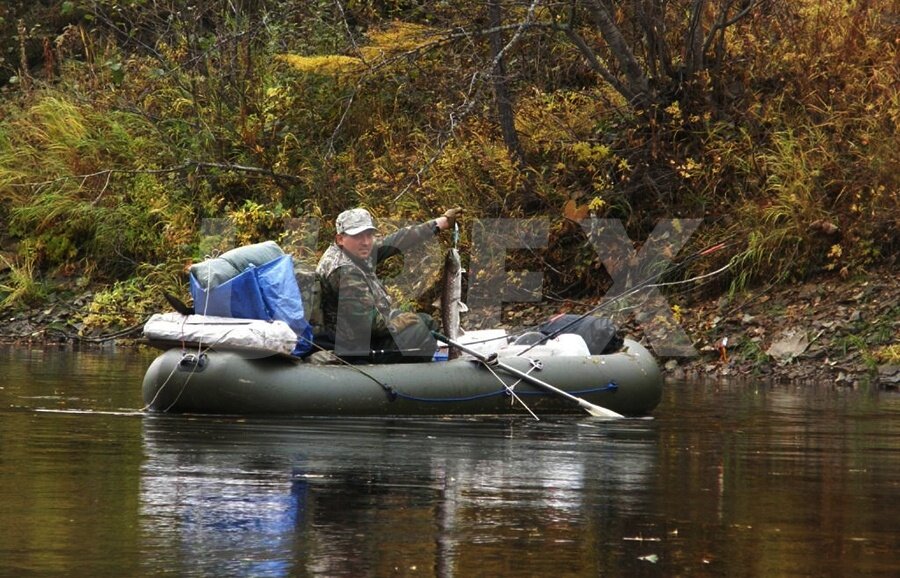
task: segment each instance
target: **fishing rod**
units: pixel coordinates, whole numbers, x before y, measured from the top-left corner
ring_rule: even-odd
[[[702,257],[710,255],[732,244],[723,241],[695,253],[676,264],[666,268],[642,281],[629,290],[623,292],[608,300],[602,302],[585,313],[573,319],[559,328],[543,336],[517,354],[519,356],[523,355],[532,349],[556,337],[598,311],[608,306],[645,289],[667,285],[669,284],[655,284],[656,281],[669,274]],[[723,271],[729,267],[731,263],[715,272],[697,278],[705,277]],[[692,278],[684,281],[692,281]],[[682,283],[674,282],[670,284]]]

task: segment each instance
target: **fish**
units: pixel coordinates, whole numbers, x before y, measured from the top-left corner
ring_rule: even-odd
[[[440,307],[442,327],[445,335],[452,340],[458,339],[462,331],[460,325],[460,313],[469,311],[467,307],[462,301],[462,277],[463,271],[459,253],[456,248],[450,248],[447,253],[444,262],[441,283]],[[448,349],[448,359],[453,359],[459,356],[459,350],[451,346]]]

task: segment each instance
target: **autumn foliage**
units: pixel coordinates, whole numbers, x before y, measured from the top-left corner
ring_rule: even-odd
[[[27,280],[115,284],[123,295],[181,284],[185,262],[203,257],[201,223],[212,218],[229,222],[240,242],[282,237],[291,218],[323,218],[322,244],[334,215],[350,206],[365,205],[382,218],[424,219],[461,204],[469,217],[547,217],[552,243],[538,255],[522,256],[523,267],[543,269],[552,294],[583,299],[601,294],[609,280],[574,219],[591,215],[622,220],[633,240],[645,239],[660,218],[695,217],[705,221],[685,253],[727,239],[728,251],[680,273],[697,274],[733,263],[713,288],[723,289],[825,274],[856,275],[895,256],[900,182],[897,2],[828,0],[671,2],[448,2],[247,0],[243,2],[74,0],[62,2],[11,3],[0,16],[5,35],[0,113],[0,248],[7,247],[7,283],[0,283],[0,299],[24,295],[15,289]]]

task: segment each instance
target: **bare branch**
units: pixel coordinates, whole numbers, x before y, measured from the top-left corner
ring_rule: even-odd
[[[134,35],[130,34],[117,25],[103,10],[100,4],[92,0],[90,7],[91,15],[102,22],[103,24],[122,38],[123,42],[131,42],[141,47],[161,62],[165,60],[161,54],[153,47],[142,41]]]
[[[701,30],[702,14],[707,0],[694,0],[690,14],[690,21],[684,42],[684,47],[686,55],[685,60],[685,68],[688,73],[694,73],[702,68],[705,53],[701,39]]]
[[[364,56],[360,50],[349,24],[344,8],[340,0],[335,0],[335,4],[341,16],[341,20],[347,33],[347,36],[354,49],[354,53],[365,63]]]
[[[622,84],[619,80],[599,59],[596,54],[580,35],[573,30],[570,25],[556,27],[564,32],[586,59],[593,70],[599,74],[602,78],[612,86],[629,101],[634,100],[636,96],[629,88]]]
[[[521,30],[534,27],[548,27],[552,25],[527,21],[520,23],[493,27],[471,31],[464,29],[435,37],[432,41],[423,43],[409,50],[391,56],[374,63],[367,63],[367,68],[357,81],[352,93],[346,101],[338,123],[333,130],[327,145],[327,156],[335,155],[334,143],[348,115],[356,96],[369,81],[376,77],[377,73],[395,63],[412,59],[430,50],[436,49],[458,40],[471,40],[472,36],[487,36],[507,30]],[[470,83],[469,93],[472,93],[472,83],[480,76],[476,73]]]
[[[517,166],[523,166],[525,157],[520,145],[514,119],[515,115],[506,76],[505,62],[501,58],[493,75],[495,100],[498,121],[508,153]],[[498,26],[502,23],[503,13],[499,0],[489,0],[489,12],[492,26]],[[502,32],[496,32],[490,36],[492,50],[496,53],[501,50],[503,43]]]
[[[11,184],[10,186],[24,188],[42,187],[69,180],[80,180],[83,186],[84,182],[93,177],[106,176],[106,181],[100,195],[93,201],[94,205],[105,191],[113,174],[124,174],[128,175],[145,174],[167,174],[180,172],[189,169],[213,168],[217,169],[259,174],[278,179],[301,182],[301,179],[293,175],[278,173],[264,168],[237,164],[210,162],[189,160],[182,164],[162,169],[104,169],[93,173],[78,175],[71,175],[40,182],[18,183]]]
[[[622,67],[622,71],[628,86],[629,92],[635,94],[631,101],[640,106],[645,106],[652,101],[652,97],[649,80],[646,74],[642,69],[619,28],[615,23],[606,6],[598,0],[593,0],[591,7],[591,12],[596,24],[613,55]]]
[[[108,187],[112,176],[112,172],[107,172],[106,179],[104,185],[100,192],[91,204],[95,206],[100,200],[104,194]],[[84,181],[81,182],[84,183]]]
[[[719,19],[709,32],[703,46],[704,53],[708,51],[717,35],[724,34],[725,29],[735,24],[748,15],[754,7],[760,3],[760,0],[751,0],[747,1],[744,7],[735,14],[732,18],[728,18],[728,13],[735,0],[731,0],[722,9]]]
[[[524,20],[516,26],[516,31],[503,48],[496,53],[490,63],[481,70],[475,72],[470,80],[469,87],[464,100],[464,105],[458,113],[451,112],[449,118],[450,123],[443,135],[439,135],[436,140],[437,150],[421,169],[416,174],[414,180],[409,182],[393,200],[397,201],[408,192],[414,183],[421,184],[421,177],[434,163],[442,154],[459,123],[471,113],[476,102],[474,94],[480,84],[479,80],[488,77],[506,53],[519,43],[525,30],[533,26],[534,14],[542,0],[532,0]]]

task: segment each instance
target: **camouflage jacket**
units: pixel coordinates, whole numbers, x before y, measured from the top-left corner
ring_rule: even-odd
[[[322,332],[333,336],[336,344],[343,344],[341,350],[368,351],[372,338],[379,339],[390,335],[390,321],[393,315],[391,300],[383,283],[377,278],[375,270],[378,263],[426,241],[435,235],[434,220],[424,223],[403,228],[385,238],[375,247],[369,260],[362,261],[346,253],[336,244],[332,244],[324,253],[317,266],[316,272],[321,288]]]

